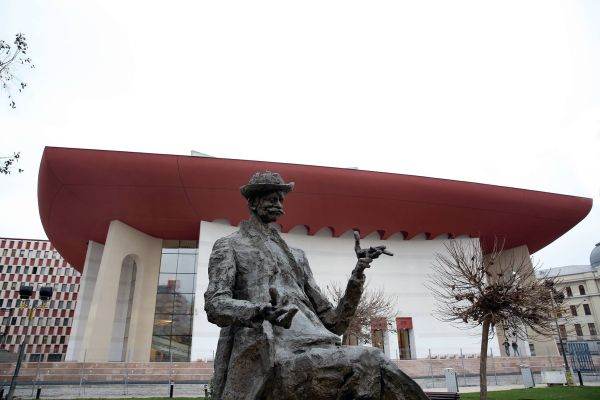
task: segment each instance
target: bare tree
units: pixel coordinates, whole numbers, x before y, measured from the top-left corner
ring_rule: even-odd
[[[370,290],[367,285],[359,302],[356,313],[343,336],[342,342],[347,345],[351,343],[351,338],[355,338],[358,342],[370,344],[372,340],[371,335],[371,323],[372,319],[385,318],[388,322],[389,331],[394,331],[392,321],[396,314],[394,299],[385,294],[383,289]],[[344,289],[337,283],[333,283],[327,286],[328,297],[336,305],[344,295]]]
[[[0,157],[0,174],[4,174],[7,175],[13,172],[12,168],[13,168],[15,164],[19,161],[20,157],[20,152],[15,152],[12,156]],[[23,169],[19,168],[16,171],[20,173],[23,172]]]
[[[478,242],[452,240],[445,244],[447,253],[437,254],[427,286],[433,292],[436,303],[436,318],[452,323],[465,324],[467,328],[482,326],[480,362],[480,399],[485,400],[487,396],[487,386],[486,375],[488,343],[496,328],[501,328],[519,338],[525,338],[532,333],[543,336],[551,336],[554,332],[556,316],[560,306],[553,298],[555,294],[556,278],[540,273],[538,265],[534,266],[529,256],[524,256],[515,251],[503,252],[502,246],[495,242],[491,252],[484,254]]]
[[[0,40],[0,87],[6,94],[11,108],[16,108],[14,97],[15,90],[20,93],[27,87],[27,83],[20,79],[18,74],[18,70],[24,68],[34,68],[31,58],[27,56],[28,46],[25,36],[18,32],[12,45],[3,40]],[[20,152],[16,152],[11,155],[0,155],[0,174],[8,175],[13,172],[13,167],[19,160],[20,156]],[[18,167],[17,172],[21,173],[23,170]]]
[[[18,70],[24,68],[34,68],[31,58],[27,56],[28,46],[25,36],[20,33],[16,35],[13,45],[0,39],[0,86],[7,94],[10,108],[16,108],[16,104],[14,100],[14,90],[21,92],[26,88],[27,84],[18,75]]]

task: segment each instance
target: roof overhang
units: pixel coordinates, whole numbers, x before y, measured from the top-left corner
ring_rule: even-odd
[[[479,237],[483,243],[491,243],[496,236],[505,240],[505,248],[526,245],[532,253],[551,243],[581,221],[591,209],[592,199],[497,186],[415,176],[347,169],[279,163],[170,155],[47,147],[43,153],[38,180],[38,199],[41,221],[49,239],[67,261],[81,270],[84,264],[88,240],[105,243],[109,224],[113,220],[119,220],[147,234],[164,239],[197,240],[200,220],[228,219],[234,226],[247,217],[247,207],[239,189],[255,171],[267,169],[278,172],[288,181],[296,181],[296,187],[286,200],[286,215],[280,220],[284,233],[298,225],[305,225],[310,235],[325,227],[330,228],[336,237],[351,229],[359,229],[363,237],[376,231],[383,239],[400,232],[408,239],[422,233],[429,239],[442,235]]]

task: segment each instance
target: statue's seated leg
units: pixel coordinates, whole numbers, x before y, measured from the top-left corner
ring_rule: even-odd
[[[418,400],[428,399],[417,384],[397,368],[394,364],[387,360],[379,349],[369,347],[351,346],[329,346],[327,347],[312,347],[303,352],[282,354],[277,362],[270,392],[265,398],[272,400],[302,400],[306,399],[317,400],[334,400],[350,399],[357,400],[380,399],[393,400],[397,399]]]

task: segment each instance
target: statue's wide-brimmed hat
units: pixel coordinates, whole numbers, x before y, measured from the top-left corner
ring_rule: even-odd
[[[254,197],[259,194],[275,191],[280,191],[287,193],[294,189],[294,182],[286,183],[281,176],[277,173],[269,171],[260,171],[253,174],[248,183],[240,188],[241,194],[248,199]]]

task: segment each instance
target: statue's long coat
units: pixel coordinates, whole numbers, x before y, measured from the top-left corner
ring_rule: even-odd
[[[345,330],[356,309],[363,289],[364,277],[352,276],[347,286],[346,295],[335,309],[321,292],[314,279],[304,253],[298,249],[290,249],[275,230],[266,231],[257,221],[250,220],[242,223],[240,230],[215,242],[209,263],[209,284],[205,296],[205,308],[209,321],[222,327],[215,358],[214,390],[216,399],[258,399],[269,386],[269,379],[274,372],[277,350],[274,345],[273,327],[267,322],[255,324],[260,303],[270,302],[269,287],[273,285],[275,274],[286,274],[285,278],[293,280],[293,284],[278,288],[282,297],[291,296],[294,304],[311,317],[331,332],[331,336],[339,342],[339,337]],[[287,257],[287,265],[278,265],[277,259],[267,245],[268,236],[278,244]],[[285,287],[293,287],[288,292]]]

